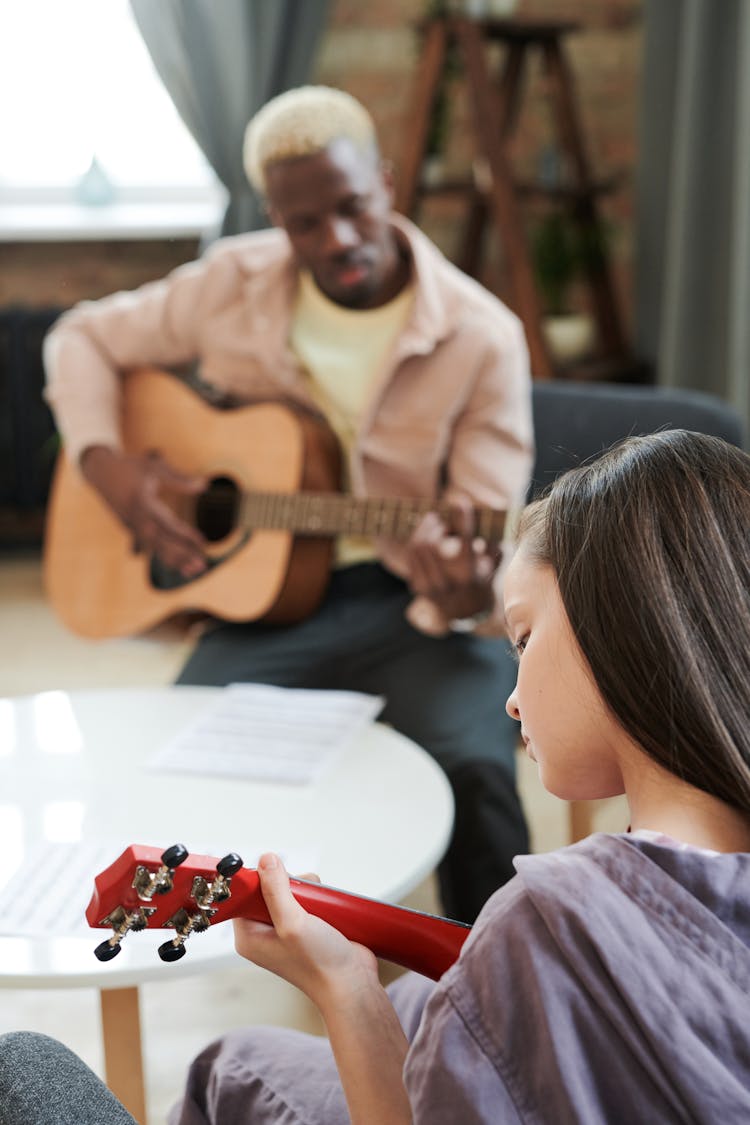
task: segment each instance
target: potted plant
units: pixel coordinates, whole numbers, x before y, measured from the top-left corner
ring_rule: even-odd
[[[597,261],[601,254],[601,248],[596,232],[587,233],[565,213],[559,210],[552,210],[545,213],[533,230],[531,240],[532,264],[541,299],[544,318],[542,328],[553,359],[561,363],[576,361],[589,355],[595,345],[595,326],[591,314],[575,310],[571,303],[571,288],[593,259]]]

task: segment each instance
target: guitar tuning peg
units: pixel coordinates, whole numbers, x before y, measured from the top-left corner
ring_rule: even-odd
[[[137,932],[146,928],[148,923],[148,918],[155,913],[155,908],[139,908],[129,913],[125,911],[123,907],[117,907],[113,912],[102,920],[102,924],[113,926],[115,931],[111,937],[98,945],[93,952],[99,961],[108,961],[119,954],[124,936],[130,931]]]

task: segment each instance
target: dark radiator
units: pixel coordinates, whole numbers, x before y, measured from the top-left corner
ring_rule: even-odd
[[[56,308],[35,309],[12,307],[0,310],[0,507],[6,515],[15,513],[22,518],[44,509],[57,450],[57,437],[51,414],[42,397],[44,378],[42,359],[42,341],[46,332],[63,310]]]

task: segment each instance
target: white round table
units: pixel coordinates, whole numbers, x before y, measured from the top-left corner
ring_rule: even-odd
[[[453,816],[452,794],[444,775],[427,754],[408,739],[377,723],[366,729],[313,784],[287,785],[152,770],[146,767],[154,753],[219,696],[221,689],[171,687],[80,692],[52,692],[0,700],[0,759],[2,774],[0,841],[5,859],[0,884],[6,886],[43,843],[118,842],[111,860],[129,843],[166,847],[179,841],[191,851],[238,852],[249,862],[258,849],[313,856],[315,869],[326,883],[378,899],[398,901],[432,871],[447,847]],[[138,1120],[144,1120],[142,1060],[133,1058],[133,1039],[141,1052],[137,986],[150,979],[174,977],[228,964],[234,957],[231,926],[221,925],[190,940],[186,957],[174,964],[163,964],[155,950],[165,939],[164,930],[127,935],[120,956],[108,963],[97,962],[92,950],[108,931],[52,932],[43,937],[0,936],[0,988],[97,987],[101,992],[107,1082]]]

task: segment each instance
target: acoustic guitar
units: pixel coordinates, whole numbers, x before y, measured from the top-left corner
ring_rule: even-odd
[[[125,376],[122,431],[125,451],[139,455],[158,450],[175,469],[210,480],[208,490],[198,498],[173,497],[176,511],[200,529],[210,544],[207,570],[197,578],[185,579],[164,567],[157,558],[134,553],[131,534],[63,453],[57,461],[47,514],[44,551],[44,576],[47,595],[55,612],[72,631],[88,638],[102,638],[139,633],[182,613],[201,612],[232,621],[264,620],[285,623],[302,619],[318,608],[330,574],[334,536],[348,534],[407,540],[426,511],[437,510],[449,521],[448,507],[425,499],[357,498],[340,492],[340,451],[333,433],[314,416],[274,401],[223,410],[208,403],[192,388],[166,372],[144,369]],[[475,510],[476,534],[494,543],[502,538],[507,513],[482,507]]]
[[[162,852],[158,848],[130,845],[112,865],[96,876],[94,893],[86,911],[87,922],[94,928],[112,928],[114,933],[93,951],[100,961],[109,961],[119,953],[124,935],[148,928],[171,929],[174,935],[157,949],[160,958],[169,963],[185,955],[188,936],[205,931],[209,925],[239,917],[270,923],[270,917],[261,893],[257,870],[243,868],[241,857],[233,852],[219,860],[208,856],[189,854],[184,845],[176,844]],[[437,980],[455,961],[472,928],[467,924],[363,897],[312,881],[290,878],[293,895],[307,911],[327,921],[349,939],[369,947],[376,956]]]

